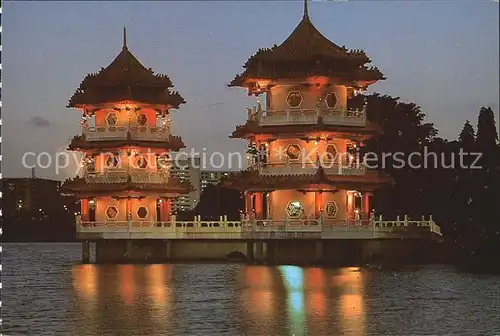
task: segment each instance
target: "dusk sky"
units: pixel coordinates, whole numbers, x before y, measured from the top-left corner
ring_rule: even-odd
[[[127,26],[128,48],[145,66],[169,76],[187,102],[179,111],[173,111],[173,134],[182,136],[189,150],[193,147],[200,152],[204,147],[210,152],[244,151],[245,141],[227,138],[236,125],[245,123],[246,108],[253,105],[257,99],[247,97],[243,89],[226,88],[226,84],[241,70],[246,60],[260,48],[279,44],[290,34],[302,17],[303,2],[268,1],[173,2],[96,2],[82,3],[73,2],[3,2],[3,173],[4,177],[30,176],[30,170],[22,167],[21,158],[25,152],[47,152],[53,155],[65,148],[73,136],[81,133],[80,112],[64,107],[86,74],[107,66],[121,50],[123,26]],[[350,49],[363,49],[388,79],[370,87],[369,91],[389,94],[419,104],[444,138],[455,139],[468,118],[475,126],[480,105],[490,105],[498,117],[499,99],[499,3],[484,1],[454,2],[380,1],[364,1],[332,2],[310,2],[309,11],[312,22],[329,39]],[[74,167],[57,176],[54,167],[37,172],[40,177],[63,179],[73,174]]]

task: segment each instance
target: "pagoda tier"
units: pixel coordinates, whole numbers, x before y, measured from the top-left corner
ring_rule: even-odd
[[[273,140],[281,138],[295,138],[303,140],[316,140],[321,137],[328,138],[343,138],[356,139],[362,141],[382,132],[381,128],[377,125],[369,125],[368,127],[360,128],[353,126],[349,126],[325,124],[321,118],[315,124],[298,124],[267,126],[260,125],[257,120],[249,120],[243,125],[236,126],[236,130],[230,135],[230,138],[250,139],[262,136],[267,137]]]
[[[392,183],[392,179],[389,176],[378,173],[374,173],[368,172],[365,174],[357,176],[352,176],[328,174],[328,169],[320,167],[316,169],[314,173],[291,174],[283,175],[271,175],[259,174],[259,172],[254,170],[249,170],[230,175],[224,180],[224,185],[231,188],[247,191],[260,191],[289,190],[291,189],[305,191],[322,191],[348,189],[371,191],[385,185]]]
[[[229,85],[232,87],[236,86],[248,88],[250,94],[260,94],[276,84],[276,80],[289,79],[293,80],[316,77],[325,77],[334,78],[341,84],[355,88],[365,88],[369,85],[379,80],[385,79],[382,73],[375,67],[367,67],[371,61],[363,50],[348,50],[333,43],[320,33],[310,20],[307,7],[307,1],[305,1],[303,18],[288,38],[280,45],[265,49],[261,49],[246,62],[244,72],[237,75]]]
[[[160,74],[156,74],[149,68],[144,67],[128,49],[126,42],[126,33],[124,29],[124,37],[122,50],[109,66],[100,70],[99,72],[87,75],[69,101],[68,107],[73,107],[82,108],[91,105],[96,105],[110,102],[131,101],[142,103],[165,106],[169,108],[179,108],[185,101],[178,92],[171,91],[173,85],[168,76]]]
[[[179,194],[189,193],[192,189],[190,182],[182,182],[176,178],[171,177],[160,179],[154,175],[150,175],[149,182],[147,174],[144,178],[133,175],[118,175],[113,183],[97,183],[88,177],[77,177],[71,180],[67,180],[61,189],[63,193],[68,194],[76,195],[81,197],[102,196],[106,195],[111,196],[124,196],[157,195],[163,197],[175,197]]]

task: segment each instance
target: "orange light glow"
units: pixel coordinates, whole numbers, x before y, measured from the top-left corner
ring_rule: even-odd
[[[119,268],[120,293],[122,296],[126,304],[131,304],[133,303],[135,288],[134,269],[134,265],[120,265]]]
[[[84,299],[89,301],[93,301],[97,295],[98,280],[97,275],[97,266],[88,264],[86,265],[80,265],[73,267],[72,271],[73,275],[73,285],[78,295]]]

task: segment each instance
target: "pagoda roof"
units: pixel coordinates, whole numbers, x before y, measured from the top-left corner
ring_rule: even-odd
[[[137,147],[161,149],[175,151],[179,150],[186,147],[182,140],[182,138],[178,136],[170,136],[169,141],[156,141],[136,140],[130,139],[116,140],[88,141],[81,135],[76,135],[71,141],[67,149],[70,150],[90,150],[94,149],[96,150],[115,149],[121,147]]]
[[[367,190],[373,190],[386,185],[393,183],[392,178],[386,174],[378,172],[368,172],[363,175],[347,176],[349,175],[330,175],[325,173],[324,169],[320,167],[315,174],[300,174],[278,175],[262,175],[256,170],[247,170],[229,175],[221,182],[223,186],[230,188],[241,190],[282,190],[297,189],[301,190],[314,189],[328,189],[351,188],[357,188]]]
[[[102,68],[99,72],[89,74],[84,78],[79,87],[70,99],[67,107],[75,107],[79,108],[88,105],[94,105],[113,102],[128,101],[151,104],[168,106],[172,108],[180,108],[178,107],[186,102],[179,93],[171,90],[173,84],[167,75],[159,74],[155,74],[151,68],[146,68],[129,50],[126,43],[126,32],[124,28],[123,46],[121,51],[111,63],[106,68]]]
[[[320,117],[317,124],[297,124],[268,126],[261,126],[256,120],[249,120],[243,125],[237,125],[235,131],[228,137],[245,139],[250,136],[261,135],[274,135],[272,136],[297,134],[318,133],[327,132],[345,134],[348,138],[357,137],[370,137],[378,134],[382,132],[382,128],[377,125],[371,123],[364,127],[352,126],[346,126],[327,124],[325,124]]]
[[[253,87],[259,79],[277,80],[282,79],[295,79],[321,76],[337,78],[347,82],[352,82],[353,86],[365,87],[379,80],[385,79],[382,73],[375,67],[367,67],[366,64],[372,62],[363,50],[349,50],[330,41],[317,29],[311,21],[308,14],[307,0],[304,0],[304,14],[302,19],[287,39],[281,45],[275,45],[271,48],[259,49],[257,53],[250,57],[244,66],[244,72],[237,75],[229,85],[231,87],[239,86],[244,87]]]
[[[76,177],[72,179],[68,179],[64,181],[61,187],[61,192],[78,196],[79,195],[86,195],[90,194],[94,195],[101,194],[110,194],[122,192],[141,192],[165,194],[173,193],[174,194],[186,194],[193,191],[193,187],[189,182],[185,181],[182,182],[178,179],[173,177],[169,177],[168,183],[164,184],[152,183],[132,183],[129,175],[129,179],[127,182],[119,183],[87,183],[83,177]]]

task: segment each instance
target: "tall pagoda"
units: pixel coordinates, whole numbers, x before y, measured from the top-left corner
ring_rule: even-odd
[[[168,76],[154,73],[151,69],[143,66],[127,47],[126,32],[124,28],[122,50],[110,65],[96,73],[87,75],[69,101],[68,107],[82,111],[82,134],[73,138],[67,149],[84,153],[80,176],[66,181],[62,188],[65,193],[77,195],[81,200],[81,222],[90,225],[118,226],[131,224],[135,226],[149,225],[170,220],[171,200],[176,197],[191,190],[191,185],[170,177],[170,151],[177,151],[185,146],[180,137],[171,135],[170,110],[179,108],[185,101],[178,92],[172,91],[173,85]]]
[[[348,50],[335,44],[322,35],[310,20],[306,0],[302,20],[291,34],[281,45],[259,51],[248,59],[244,67],[244,71],[233,79],[228,87],[242,87],[248,89],[248,95],[265,96],[265,107],[259,101],[253,109],[248,108],[248,119],[244,125],[237,126],[230,137],[249,140],[247,155],[249,169],[226,178],[225,185],[245,192],[247,216],[251,219],[281,222],[313,223],[343,221],[348,220],[360,223],[371,216],[370,199],[373,190],[391,182],[388,176],[366,169],[359,154],[363,141],[379,133],[381,129],[367,120],[365,99],[360,94],[370,85],[386,78],[377,68],[368,66],[371,61],[363,50]]]

